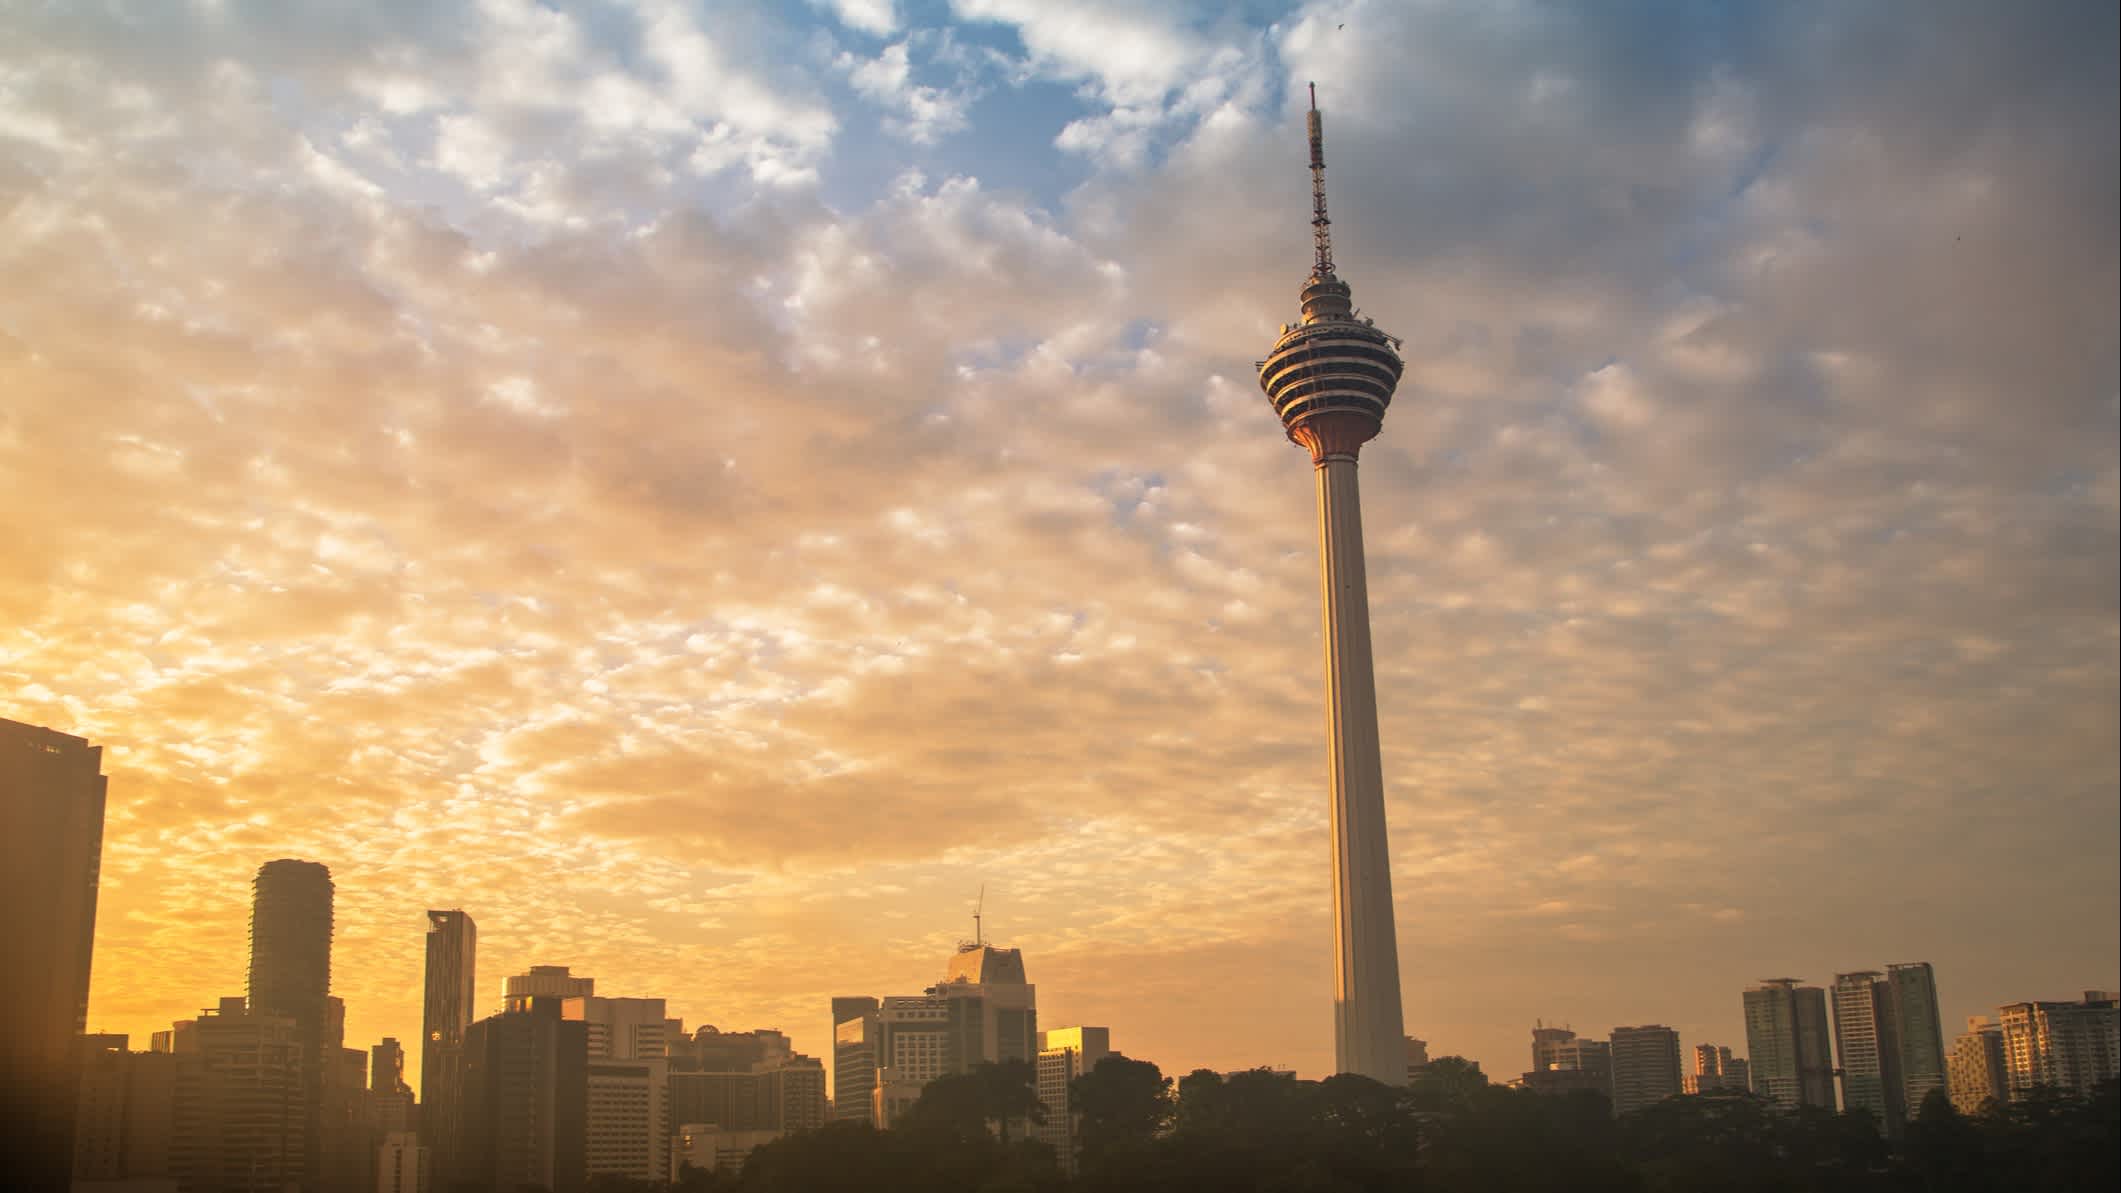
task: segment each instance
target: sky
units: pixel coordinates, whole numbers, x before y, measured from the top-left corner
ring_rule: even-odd
[[[419,1038],[425,908],[462,907],[478,922],[481,1001],[530,964],[570,964],[608,995],[661,996],[692,1026],[774,1027],[827,1056],[831,995],[919,993],[974,925],[1024,954],[1044,1025],[1095,1024],[1166,1070],[1332,1066],[1330,897],[1314,480],[1255,383],[1310,262],[1303,84],[1319,84],[1338,264],[1365,313],[1403,339],[1408,373],[1360,474],[1407,1030],[1502,1077],[1522,1071],[1535,1019],[1592,1032],[1654,1021],[1744,1051],[1740,992],[1754,980],[1933,962],[1948,1028],[2004,1002],[2121,986],[2121,657],[2116,13],[2113,4],[1050,3],[1040,0],[154,2],[0,4],[0,714],[100,742],[110,783],[89,1026],[144,1036],[244,988],[250,876],[284,855],[326,862],[338,886],[333,979],[354,1045]]]

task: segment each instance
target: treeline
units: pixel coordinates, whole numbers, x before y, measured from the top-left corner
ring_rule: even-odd
[[[1966,1117],[1934,1093],[1899,1142],[1885,1140],[1869,1115],[1787,1110],[1741,1093],[1678,1097],[1615,1120],[1597,1093],[1546,1096],[1492,1085],[1466,1060],[1442,1057],[1406,1090],[1349,1075],[1304,1082],[1262,1071],[1225,1077],[1203,1070],[1174,1082],[1147,1062],[1112,1056],[1074,1084],[1082,1154],[1076,1174],[1065,1174],[1052,1149],[1025,1136],[1039,1114],[1028,1065],[1002,1065],[931,1083],[917,1106],[891,1132],[840,1124],[759,1147],[734,1176],[689,1169],[675,1188],[695,1193],[1648,1193],[2108,1193],[2121,1185],[2121,1093],[2111,1080],[2089,1099],[2042,1094]],[[611,1193],[648,1187],[609,1181],[592,1189]]]

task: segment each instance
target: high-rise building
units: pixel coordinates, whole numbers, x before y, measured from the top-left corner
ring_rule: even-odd
[[[186,1037],[196,1050],[176,1052],[170,1167],[182,1193],[280,1193],[293,1188],[315,1188],[307,1150],[312,1133],[307,1120],[310,1058],[302,1042],[308,1029],[292,1016],[246,1009],[244,998],[222,998],[218,1008],[201,1012]]]
[[[94,1034],[82,1037],[82,1062],[73,1169],[76,1188],[97,1182],[145,1182],[169,1179],[177,1057],[166,1053],[128,1051],[128,1036]]]
[[[2019,1002],[1998,1008],[2007,1078],[2011,1099],[2020,1099],[2036,1087],[2050,1087],[2086,1096],[2102,1081],[2121,1074],[2121,1016],[2114,992],[2088,991],[2080,1002]]]
[[[1682,1093],[1680,1045],[1677,1031],[1661,1024],[1632,1027],[1614,1027],[1610,1037],[1613,1112],[1618,1116]]]
[[[1532,1034],[1532,1071],[1544,1071],[1557,1067],[1558,1049],[1577,1039],[1576,1033],[1566,1027],[1549,1027],[1542,1022],[1536,1022]]]
[[[2002,1103],[2009,1100],[2010,1088],[2001,1026],[1985,1016],[1968,1017],[1966,1032],[1955,1038],[1947,1063],[1948,1093],[1953,1105],[1960,1113],[1970,1115],[1981,1112],[1990,1102]]]
[[[664,1057],[621,1058],[599,1057],[592,1052],[587,1066],[585,1171],[590,1178],[612,1175],[659,1182],[667,1178],[669,1146],[668,1062]]]
[[[868,1121],[888,1128],[935,1077],[969,1071],[976,1064],[1017,1060],[1034,1062],[1037,1038],[1034,984],[1029,984],[1020,950],[997,948],[975,941],[962,944],[949,961],[944,980],[920,995],[883,997],[876,1010],[835,1025],[835,1061],[844,1051],[853,1066],[874,1064],[874,1085],[867,1091]],[[848,1107],[864,1094],[852,1084],[861,1067],[853,1068],[836,1083],[841,1116],[857,1117]],[[836,1014],[855,1005],[851,1000],[835,1000]]]
[[[1300,291],[1301,320],[1285,326],[1258,377],[1290,439],[1310,452],[1315,472],[1321,541],[1330,817],[1333,839],[1336,1070],[1399,1085],[1405,1078],[1404,1035],[1387,840],[1357,473],[1358,452],[1378,431],[1404,367],[1393,338],[1355,311],[1351,287],[1334,273],[1325,196],[1322,121],[1314,96],[1308,122],[1314,205],[1315,265]]]
[[[1926,962],[1888,964],[1886,974],[1887,998],[1898,1042],[1898,1063],[1906,1112],[1911,1117],[1917,1114],[1931,1091],[1945,1089],[1947,1060],[1933,966]]]
[[[1750,1092],[1750,1066],[1746,1059],[1734,1056],[1730,1048],[1711,1044],[1698,1044],[1694,1050],[1693,1071],[1683,1079],[1683,1093],[1696,1094],[1730,1091],[1742,1093]]]
[[[665,1000],[658,998],[611,998],[589,995],[562,998],[563,1018],[587,1023],[589,1056],[593,1059],[643,1059],[668,1057],[670,1032]]]
[[[457,1172],[453,1150],[461,1129],[461,1072],[464,1035],[474,1017],[476,982],[476,924],[464,910],[427,910],[425,955],[419,1132],[428,1154],[429,1172],[444,1186]]]
[[[107,780],[100,772],[101,749],[81,738],[8,720],[0,720],[0,893],[0,905],[11,909],[6,930],[0,933],[0,973],[8,974],[11,1027],[0,1035],[0,1095],[8,1108],[0,1135],[7,1161],[3,1171],[17,1187],[64,1189],[70,1181],[78,1087],[78,1037],[85,1033]]]
[[[873,997],[853,996],[832,998],[834,1036],[832,1104],[834,1119],[875,1124],[873,1094],[877,1087],[877,1050],[880,1031],[878,1014],[881,1003]]]
[[[334,887],[326,865],[297,859],[277,859],[261,866],[254,880],[247,1007],[253,1014],[287,1017],[296,1024],[296,1041],[301,1050],[304,1180],[311,1188],[319,1184],[322,1160],[323,1089],[328,1070],[335,1063],[338,1041],[333,1037],[329,996]]]
[[[531,966],[527,973],[506,977],[504,987],[504,1010],[526,1010],[533,998],[548,997],[556,998],[585,997],[594,995],[594,977],[572,975],[568,966]]]
[[[454,1148],[455,1172],[437,1178],[445,1190],[458,1181],[496,1190],[538,1185],[553,1193],[580,1193],[586,1183],[588,1064],[586,1023],[562,1019],[558,998],[533,997],[523,1007],[473,1022],[466,1030],[461,1061],[461,1127]]]
[[[1800,984],[1801,978],[1765,979],[1743,994],[1752,1087],[1755,1093],[1787,1106],[1809,1105],[1831,1110],[1835,1108],[1832,1056],[1824,989]]]
[[[1877,971],[1856,971],[1836,975],[1832,998],[1838,1066],[1842,1082],[1842,1106],[1845,1111],[1864,1110],[1873,1115],[1881,1132],[1896,1138],[1903,1130],[1906,1111],[1899,1062],[1900,1051],[1889,987]]]
[[[1532,1055],[1535,1067],[1524,1074],[1521,1081],[1523,1087],[1540,1094],[1563,1095],[1579,1091],[1593,1092],[1610,1100],[1613,1095],[1612,1045],[1609,1041],[1583,1038],[1568,1028],[1547,1027],[1542,1022],[1533,1029]]]
[[[1074,1173],[1076,1159],[1076,1128],[1080,1114],[1071,1097],[1071,1082],[1093,1070],[1097,1064],[1112,1053],[1109,1027],[1072,1027],[1041,1032],[1035,1068],[1035,1089],[1045,1117],[1035,1135],[1054,1148],[1064,1172]]]

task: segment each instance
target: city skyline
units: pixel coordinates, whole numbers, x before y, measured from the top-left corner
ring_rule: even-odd
[[[0,270],[39,282],[0,292],[0,716],[88,740],[109,780],[88,1027],[142,1038],[244,989],[250,876],[278,857],[328,864],[336,885],[332,983],[352,1042],[420,1039],[425,914],[458,907],[478,921],[478,1018],[497,1008],[499,977],[560,963],[695,1023],[777,1027],[829,1058],[828,999],[927,986],[987,882],[989,934],[1032,959],[1044,1023],[1107,1025],[1127,1053],[1185,1069],[1331,1068],[1331,907],[1318,762],[1317,559],[1310,481],[1271,429],[1251,371],[1304,261],[1303,82],[1334,112],[1336,249],[1409,363],[1390,431],[1364,453],[1368,581],[1406,1032],[1503,1076],[1520,1071],[1526,1023],[1651,1024],[1737,1048],[1747,984],[1934,963],[1940,1022],[2121,985],[2117,645],[2116,89],[2112,8],[1796,6],[1663,15],[1368,5],[1100,10],[1093,45],[1058,8],[987,1],[697,8],[665,0],[610,5],[608,18],[492,0],[331,17],[164,5],[134,19],[65,4],[0,19]]]

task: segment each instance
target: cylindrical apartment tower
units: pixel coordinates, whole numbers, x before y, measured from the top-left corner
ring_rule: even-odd
[[[1316,107],[1314,90],[1308,125],[1314,192],[1315,265],[1300,292],[1302,319],[1286,328],[1260,369],[1260,381],[1291,440],[1310,451],[1316,472],[1320,526],[1336,968],[1335,986],[1336,1072],[1361,1074],[1395,1086],[1406,1082],[1406,1055],[1384,806],[1357,476],[1359,448],[1376,435],[1403,370],[1395,339],[1355,312],[1351,288],[1334,274],[1323,183],[1322,118]]]
[[[327,1026],[334,887],[328,868],[321,863],[283,858],[263,864],[255,876],[247,1002],[249,1014],[284,1016],[294,1020],[303,1051],[302,1090],[304,1169],[312,1188],[320,1172],[322,1082],[325,1067],[339,1058],[327,1054]]]

